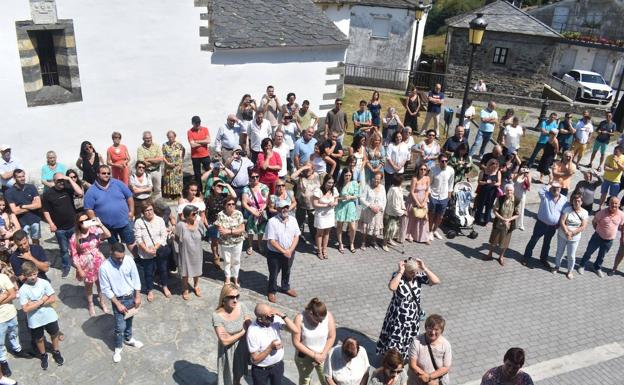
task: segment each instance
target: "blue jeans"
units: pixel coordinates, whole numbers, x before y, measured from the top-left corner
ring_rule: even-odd
[[[134,230],[134,226],[132,222],[128,221],[128,223],[124,227],[118,228],[113,228],[109,226],[106,226],[110,232],[112,236],[107,241],[111,244],[117,243],[120,240],[127,245],[132,245],[135,241]]]
[[[290,258],[285,257],[283,254],[269,250],[267,250],[267,263],[269,272],[268,293],[276,293],[278,288],[277,285],[277,275],[281,272],[281,290],[286,291],[290,289],[289,279],[290,277],[290,270],[295,257],[295,252],[293,252]]]
[[[154,282],[154,275],[157,265],[157,261],[156,257],[148,259],[138,258],[135,259],[139,274],[143,276],[142,288],[145,293],[147,293],[153,290]]]
[[[543,150],[546,145],[546,143],[536,143],[535,147],[529,159],[528,164],[529,167],[533,167],[532,166],[539,152]]]
[[[557,230],[557,225],[548,225],[538,219],[533,229],[533,232],[529,241],[527,245],[523,256],[525,261],[529,259],[532,256],[533,250],[537,243],[540,238],[544,237],[540,255],[540,260],[543,262],[547,262],[551,241]]]
[[[74,227],[66,230],[61,229],[57,229],[55,233],[56,238],[59,246],[61,256],[62,264],[62,268],[66,269],[70,268],[71,263],[69,255],[69,240],[74,233]]]
[[[476,152],[477,148],[479,148],[479,156],[483,156],[485,152],[485,149],[493,133],[491,132],[484,132],[480,130],[477,133],[475,140],[472,147],[470,151],[470,156],[473,156]]]
[[[129,318],[126,321],[124,318],[124,314],[120,313],[115,305],[112,305],[115,322],[114,333],[115,331],[115,348],[123,348],[123,341],[129,341],[132,337],[132,329],[133,317]],[[124,297],[116,297],[126,308],[134,307],[134,293]]]
[[[5,342],[8,336],[9,344],[13,352],[18,352],[22,350],[22,348],[19,342],[18,334],[18,324],[17,315],[11,319],[7,321],[0,324],[0,361],[7,361],[7,351],[5,346]]]
[[[603,239],[595,232],[590,239],[586,250],[579,264],[579,267],[586,268],[590,258],[593,253],[598,249],[598,255],[596,260],[593,266],[595,271],[600,270],[606,254],[610,249],[614,240],[607,240]]]

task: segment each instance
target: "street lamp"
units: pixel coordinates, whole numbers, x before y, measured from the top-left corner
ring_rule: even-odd
[[[424,5],[423,1],[419,1],[419,2],[416,6],[415,10],[416,30],[414,40],[414,44],[410,63],[409,78],[406,93],[406,95],[409,90],[410,86],[414,84],[414,64],[417,47],[417,43],[419,32],[419,24],[424,14],[428,7]]]
[[[481,45],[485,30],[488,24],[483,17],[483,13],[477,13],[477,17],[469,22],[469,42],[472,47],[464,93],[460,116],[459,124],[463,124],[465,112],[467,107],[468,96],[472,73],[474,56],[477,47]]]

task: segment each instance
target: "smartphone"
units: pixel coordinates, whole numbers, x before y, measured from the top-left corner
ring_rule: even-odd
[[[84,221],[83,223],[86,227],[90,227],[97,226],[98,224],[98,223],[95,219],[91,219],[91,220]]]

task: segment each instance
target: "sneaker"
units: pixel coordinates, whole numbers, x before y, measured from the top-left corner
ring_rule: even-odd
[[[134,338],[129,339],[131,340],[124,341],[125,344],[129,346],[136,347],[134,348],[140,349],[143,345],[143,343],[139,341]]]
[[[41,363],[41,367],[43,370],[47,370],[48,368],[48,357],[47,353],[44,353],[40,355]]]
[[[62,269],[62,279],[63,279],[67,278],[70,272],[70,268],[71,269],[68,265],[68,267]]]
[[[20,349],[19,351],[12,351],[11,354],[16,358],[32,358],[32,355]]]
[[[394,240],[390,239],[388,242],[388,244],[392,246],[396,246],[397,244]]]
[[[609,271],[607,275],[610,276],[614,276],[615,272],[615,270],[613,269]]]
[[[3,375],[9,377],[12,375],[12,372],[7,361],[0,361],[0,368],[2,372]]]
[[[601,278],[605,277],[605,273],[600,269],[597,269],[596,272],[597,275]]]
[[[121,360],[121,356],[122,348],[115,348],[113,356],[113,362],[116,363],[120,362]]]
[[[0,385],[16,385],[17,383],[18,382],[14,380],[7,377],[8,376],[3,376],[1,377],[0,378]]]
[[[382,250],[386,251],[384,252],[388,252],[390,251],[388,247],[384,245],[383,247],[382,245]]]
[[[54,360],[57,364],[58,366],[62,366],[64,363],[64,359],[61,354],[60,351],[56,350],[58,351],[53,351],[52,354]]]
[[[584,267],[579,267],[577,270],[577,271],[579,275],[583,275],[585,271]]]
[[[443,237],[437,229],[435,232],[434,230],[434,234],[433,234],[435,238],[442,240],[443,238]]]

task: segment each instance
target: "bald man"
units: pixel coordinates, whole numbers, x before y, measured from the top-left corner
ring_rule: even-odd
[[[226,123],[219,128],[215,140],[215,145],[216,151],[221,153],[223,159],[227,159],[231,157],[235,147],[239,145],[244,148],[244,145],[247,141],[247,132],[242,122],[233,114],[229,114],[227,117]]]
[[[283,358],[284,356],[284,350],[281,338],[280,331],[286,328],[289,332],[293,333],[299,329],[294,323],[286,314],[275,309],[266,304],[261,303],[257,305],[254,311],[256,319],[248,328],[246,336],[248,346],[251,357],[252,369],[252,379],[254,385],[280,385],[283,378],[284,368]]]

